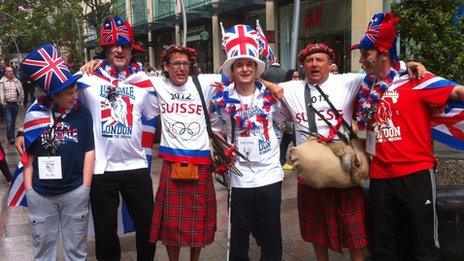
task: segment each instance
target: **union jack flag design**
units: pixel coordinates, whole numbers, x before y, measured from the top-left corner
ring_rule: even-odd
[[[105,20],[101,28],[100,35],[100,46],[105,47],[111,46],[115,45],[126,46],[130,45],[135,51],[146,52],[140,45],[135,42],[134,37],[133,31],[131,25],[126,21],[120,17],[114,16]]]
[[[43,130],[49,126],[51,122],[51,112],[42,106],[35,102],[29,109],[25,116],[23,127],[24,127],[25,142],[26,148],[39,137]],[[7,203],[9,207],[20,206],[27,207],[27,201],[25,194],[23,172],[23,164],[27,163],[27,158],[22,158],[15,172],[14,172]],[[142,116],[141,120],[143,125],[142,138],[141,136],[142,147],[145,151],[148,162],[148,168],[151,169],[152,152],[156,122],[156,118],[148,119]],[[118,210],[118,234],[127,233],[134,231],[134,226],[125,203],[121,200],[122,203]],[[151,95],[155,95],[151,82],[143,72],[139,72],[132,75],[126,79],[127,82],[139,88],[145,88]],[[92,219],[90,214],[88,235],[94,235]],[[85,83],[80,81],[76,84],[80,88],[86,88],[92,85],[90,82]],[[110,75],[102,70],[99,74],[105,74],[105,77],[100,77],[101,80],[112,80]]]
[[[71,79],[76,80],[75,78],[69,70],[59,52],[55,47],[49,44],[46,44],[31,52],[22,62],[21,67],[33,80],[37,82],[42,89],[49,95],[56,93],[70,85]]]
[[[273,63],[277,61],[277,58],[274,53],[268,42],[267,38],[262,29],[260,25],[259,20],[256,20],[256,25],[257,39],[259,43],[259,47],[260,55],[266,58],[269,62]]]
[[[227,57],[233,57],[241,55],[248,55],[254,57],[259,57],[258,48],[259,44],[257,40],[257,34],[255,30],[251,26],[247,25],[235,25],[223,33],[223,46],[227,54]]]
[[[127,22],[124,22],[122,18],[118,17],[113,17],[115,18],[105,20],[101,29],[101,45],[109,46],[118,43],[122,45],[129,45],[132,41],[132,33],[129,26]]]
[[[377,49],[381,51],[388,51],[391,57],[394,61],[398,61],[399,59],[396,48],[397,37],[396,34],[396,26],[400,19],[396,17],[393,13],[389,12],[385,14],[381,13],[375,14],[370,21],[366,32],[361,39],[360,43],[354,45],[349,49],[368,49],[372,48]]]
[[[436,108],[432,107],[431,128],[432,126],[432,138],[436,141],[458,150],[464,151],[464,102],[451,101],[443,108]],[[416,85],[413,89],[418,90],[423,90],[436,88],[451,87],[458,85],[457,83],[451,81],[438,76],[436,76],[430,73],[426,73],[419,84],[409,81],[409,77],[405,75],[399,78],[393,82],[391,88],[394,89],[402,87],[406,87],[413,84]]]

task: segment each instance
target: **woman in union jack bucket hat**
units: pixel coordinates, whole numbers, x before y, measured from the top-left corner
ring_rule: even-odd
[[[17,181],[24,179],[31,228],[33,240],[34,258],[40,260],[57,260],[57,242],[61,233],[63,239],[63,250],[65,258],[71,260],[85,260],[87,253],[87,241],[88,207],[90,187],[94,163],[94,146],[92,118],[87,108],[80,106],[77,100],[77,89],[75,82],[82,76],[79,74],[73,75],[69,70],[57,48],[49,44],[45,44],[28,54],[21,64],[21,69],[37,83],[44,93],[29,109],[25,116],[24,129],[27,157],[22,156],[22,162],[24,166],[13,179],[12,189]]]

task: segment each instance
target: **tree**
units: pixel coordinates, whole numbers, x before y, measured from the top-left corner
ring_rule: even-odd
[[[28,1],[4,0],[0,6],[0,20],[2,24],[0,28],[0,41],[2,44],[2,50],[10,51],[16,49],[16,42],[20,52],[26,53],[39,46],[44,43],[52,43],[66,51],[65,55],[72,54],[78,59],[82,59],[81,53],[83,37],[81,33],[81,27],[83,19],[81,1],[75,0],[46,0]]]
[[[464,83],[464,7],[463,0],[402,0],[392,5],[392,10],[401,20],[399,29],[401,40],[401,48],[404,60],[417,60],[424,64],[428,70],[436,74],[460,83]]]
[[[69,61],[71,65],[78,65],[83,62],[84,58],[83,53],[85,47],[84,44],[88,36],[83,34],[83,29],[84,21],[99,34],[100,27],[104,19],[114,14],[116,3],[120,4],[125,1],[117,0],[6,0],[0,0],[0,43],[2,54],[7,59],[18,52],[25,53],[29,52],[44,43],[52,43],[64,50],[63,54]]]

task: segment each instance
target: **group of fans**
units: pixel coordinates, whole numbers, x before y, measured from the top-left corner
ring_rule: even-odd
[[[118,219],[117,212],[121,196],[133,221],[136,233],[137,260],[153,260],[158,240],[165,245],[170,260],[178,260],[180,247],[190,247],[190,260],[199,260],[201,248],[213,242],[216,230],[216,198],[213,183],[213,172],[217,171],[216,156],[238,155],[227,167],[226,181],[230,190],[230,260],[248,260],[249,236],[252,230],[260,243],[262,260],[282,260],[282,241],[280,217],[283,173],[274,122],[294,122],[296,144],[302,144],[311,135],[341,139],[332,129],[341,120],[367,132],[366,150],[372,157],[369,190],[371,228],[368,238],[362,187],[316,189],[298,179],[298,208],[301,237],[312,243],[318,260],[328,260],[327,248],[341,253],[343,248],[349,249],[352,260],[364,260],[363,250],[369,245],[374,260],[439,260],[434,176],[430,129],[431,108],[442,108],[449,100],[464,101],[464,87],[424,71],[420,64],[410,63],[402,70],[396,51],[396,24],[400,21],[391,13],[375,15],[360,43],[351,48],[360,50],[362,64],[366,74],[330,74],[335,57],[334,50],[322,43],[308,44],[298,56],[305,78],[276,84],[259,79],[266,66],[260,58],[263,49],[255,29],[248,25],[236,25],[223,32],[223,45],[227,58],[222,66],[222,74],[194,74],[192,68],[197,62],[196,50],[172,44],[162,52],[162,75],[147,75],[132,59],[132,53],[145,51],[134,40],[130,24],[119,17],[108,18],[103,24],[100,37],[104,60],[88,64],[86,68],[90,73],[71,74],[56,47],[46,44],[31,52],[20,66],[45,91],[29,109],[25,117],[23,136],[16,142],[24,167],[14,180],[24,179],[35,258],[39,260],[56,260],[58,236],[62,236],[66,260],[85,260],[87,255],[87,229],[90,204],[95,230],[97,260],[120,260],[121,252],[117,233]],[[151,149],[155,119],[158,115],[162,134],[158,154],[163,161],[158,189],[154,197],[150,175]],[[419,71],[420,78],[408,75],[407,70]],[[308,99],[317,114],[308,112]],[[339,125],[339,133],[347,132],[347,126]],[[321,97],[321,89],[330,101]],[[319,113],[331,124],[322,120]]]

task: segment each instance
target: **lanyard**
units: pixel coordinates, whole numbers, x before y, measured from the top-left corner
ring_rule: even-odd
[[[50,127],[50,131],[43,141],[42,140],[42,145],[49,151],[49,155],[51,156],[55,155],[59,145],[60,145],[60,141],[57,138],[55,134],[56,125],[62,121],[66,117],[67,113],[67,111],[66,111],[59,116],[55,118],[55,113],[56,113],[52,108],[52,111],[50,117],[51,126]]]

